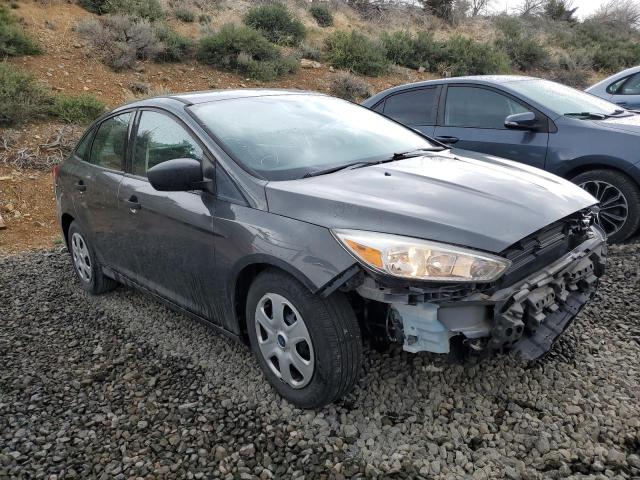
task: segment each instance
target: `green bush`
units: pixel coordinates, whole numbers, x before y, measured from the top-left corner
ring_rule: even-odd
[[[42,52],[36,42],[24,32],[16,20],[4,7],[0,7],[0,57],[28,55],[35,55]]]
[[[294,17],[284,5],[279,3],[272,3],[251,8],[244,17],[244,23],[249,26],[259,31],[269,40],[275,43],[282,45],[294,46],[299,45],[306,35],[306,30],[301,21]]]
[[[69,123],[88,124],[99,116],[104,113],[106,108],[105,104],[92,95],[85,94],[76,96],[68,96],[64,95],[56,97],[50,111],[50,114],[63,120]]]
[[[163,46],[162,50],[155,55],[154,60],[158,62],[179,62],[187,60],[193,56],[195,51],[195,45],[193,40],[178,33],[165,25],[161,25],[156,28],[156,34]]]
[[[511,17],[502,16],[497,19],[496,26],[501,35],[496,41],[496,46],[507,54],[514,66],[521,70],[528,70],[542,67],[546,65],[549,59],[549,52],[535,38],[531,38],[530,34],[525,29],[524,25],[516,19]]]
[[[337,31],[327,38],[326,44],[328,61],[332,66],[365,75],[373,76],[377,76],[381,75],[387,71],[389,63],[386,57],[386,51],[383,44],[378,45],[373,42],[367,37],[354,31]]]
[[[302,58],[316,61],[320,61],[322,57],[322,53],[321,50],[313,45],[308,44],[304,43],[298,48],[298,55]]]
[[[551,64],[551,68],[549,74],[549,78],[553,80],[576,88],[583,89],[588,86],[593,66],[593,60],[591,54],[584,50],[575,50],[570,54],[564,53],[560,54],[556,61]]]
[[[183,8],[179,8],[179,9],[174,10],[174,14],[177,19],[183,22],[188,23],[192,23],[195,21],[196,17],[195,13],[191,10]]]
[[[384,32],[381,36],[381,40],[385,47],[387,57],[392,63],[410,68],[416,68],[422,67],[429,69],[435,65],[434,62],[439,54],[438,52],[443,47],[435,42],[431,33],[422,31],[414,35],[407,31],[397,31],[392,33]]]
[[[52,97],[47,89],[36,81],[31,75],[23,73],[13,66],[6,63],[0,63],[0,127],[5,127],[38,119],[46,116],[53,102]]]
[[[129,16],[115,15],[108,15],[100,18],[89,18],[82,21],[77,25],[76,30],[80,36],[86,40],[104,63],[116,71],[131,68],[137,60],[155,59],[165,51],[166,45],[158,38],[157,27],[147,20]]]
[[[278,48],[267,40],[260,32],[246,26],[239,26],[228,24],[221,27],[219,31],[212,35],[204,37],[200,40],[197,50],[197,57],[199,61],[221,68],[231,70],[256,79],[265,81],[272,80],[287,73],[295,71],[298,67],[298,61],[293,57],[283,57]]]
[[[331,94],[337,97],[354,102],[370,96],[370,86],[365,81],[351,74],[344,72],[340,72],[335,76],[331,82],[330,88]]]
[[[328,27],[333,25],[334,21],[333,16],[327,5],[318,4],[310,6],[309,12],[316,21],[320,27]]]
[[[640,63],[640,34],[636,31],[628,30],[604,23],[592,21],[587,21],[579,24],[572,25],[558,36],[559,44],[570,52],[584,49],[590,51],[593,59],[593,68],[607,72],[615,72]]]
[[[164,18],[165,14],[159,0],[78,0],[79,5],[89,11],[100,15],[105,14],[116,14],[127,15],[144,18],[150,21],[155,21]]]
[[[448,72],[453,76],[475,75],[508,73],[510,69],[509,59],[505,53],[500,51],[490,44],[477,42],[465,37],[459,35],[455,35],[446,41],[442,46],[438,60],[441,65],[445,65]]]

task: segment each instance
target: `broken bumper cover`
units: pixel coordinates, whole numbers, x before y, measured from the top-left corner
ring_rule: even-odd
[[[595,235],[568,254],[514,287],[508,288],[497,292],[491,297],[498,300],[489,346],[495,349],[511,347],[514,353],[525,360],[533,360],[539,358],[549,351],[556,340],[563,334],[586,303],[594,296],[598,283],[598,278],[605,272],[607,245],[603,235],[596,231]]]
[[[451,302],[434,303],[426,302],[411,304],[390,298],[385,302],[379,291],[375,292],[365,284],[357,290],[363,296],[390,304],[388,324],[396,332],[393,336],[403,341],[403,348],[410,352],[428,351],[438,353],[449,353],[451,337],[463,336],[464,341],[477,350],[511,351],[525,360],[534,360],[548,352],[554,343],[570,325],[577,314],[596,291],[598,279],[604,272],[607,248],[604,235],[593,226],[589,238],[559,259],[513,285],[494,291],[485,292],[476,290],[461,299]]]

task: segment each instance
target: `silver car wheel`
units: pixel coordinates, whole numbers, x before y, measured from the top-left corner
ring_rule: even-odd
[[[259,349],[264,359],[273,373],[283,382],[295,389],[303,388],[311,381],[314,370],[314,350],[308,330],[301,315],[293,305],[283,296],[273,293],[267,293],[259,300],[255,314],[255,326]]]
[[[628,218],[628,213],[629,209],[626,197],[618,188],[604,181],[594,180],[590,180],[578,185],[600,201],[599,211],[595,219],[596,223],[610,236],[622,229]]]
[[[77,273],[82,280],[88,283],[91,281],[92,275],[92,265],[87,245],[81,234],[76,232],[72,234],[71,243],[72,254]]]

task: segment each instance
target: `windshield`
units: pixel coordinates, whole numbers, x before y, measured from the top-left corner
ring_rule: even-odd
[[[352,163],[374,161],[389,158],[395,153],[437,146],[415,132],[363,107],[338,99],[321,95],[295,94],[243,98],[215,101],[189,107],[227,151],[246,168],[269,180],[284,180],[302,178],[305,174],[319,170]]]
[[[616,105],[584,92],[547,80],[523,80],[508,83],[508,87],[512,90],[522,95],[552,111],[559,115],[563,115],[581,113],[586,113],[606,115],[612,115],[621,109]]]

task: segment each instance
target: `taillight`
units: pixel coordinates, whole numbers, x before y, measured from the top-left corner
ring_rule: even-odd
[[[60,170],[60,166],[58,165],[54,165],[52,169],[52,174],[54,187],[57,186]]]

